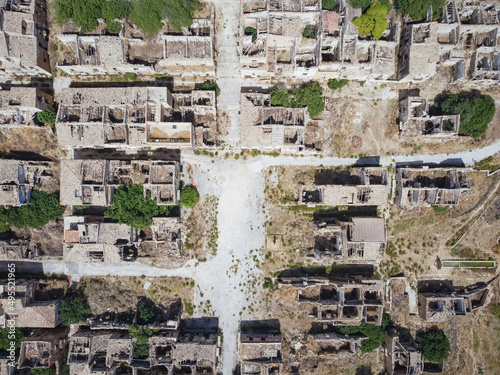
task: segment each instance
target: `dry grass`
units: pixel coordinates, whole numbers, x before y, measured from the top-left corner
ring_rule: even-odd
[[[194,293],[194,281],[191,279],[176,277],[159,277],[155,278],[147,277],[120,277],[110,276],[108,277],[86,277],[82,278],[79,287],[86,299],[94,315],[99,315],[107,311],[120,312],[131,310],[135,310],[139,300],[144,297],[151,299],[156,304],[163,305],[167,305],[180,297],[184,306],[183,317],[187,317],[186,311],[193,305]],[[150,287],[146,290],[144,287],[146,283],[150,283]]]

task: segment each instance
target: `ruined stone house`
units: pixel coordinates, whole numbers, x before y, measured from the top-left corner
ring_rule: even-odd
[[[35,297],[35,293],[38,286],[38,280],[29,279],[20,279],[16,280],[15,289],[15,298],[14,305],[9,304],[9,293],[11,290],[9,286],[8,280],[0,280],[0,328],[5,328],[8,320],[15,318],[15,323],[16,327],[36,328],[55,328],[62,322],[58,312],[60,304],[60,300],[38,301]]]
[[[35,124],[35,117],[39,111],[45,109],[53,105],[53,96],[35,87],[14,87],[2,87],[0,90],[0,129],[4,129],[12,127],[27,126],[31,126]]]
[[[47,368],[53,366],[60,368],[62,362],[68,329],[66,328],[56,328],[54,329],[41,329],[37,330],[22,342],[18,362],[18,368],[28,368],[32,369],[41,368]]]
[[[0,204],[11,206],[19,206],[30,202],[32,190],[36,187],[55,178],[51,169],[55,166],[50,162],[27,161],[4,159],[0,161]]]
[[[367,339],[367,337],[361,334],[342,335],[332,331],[320,332],[311,334],[312,339],[314,340],[319,347],[317,353],[319,358],[332,359],[339,355],[345,354],[352,355],[359,355],[361,352],[361,345],[363,340]]]
[[[56,120],[56,128],[59,144],[63,147],[73,148],[82,147],[107,147],[116,148],[139,147],[163,147],[178,148],[211,145],[216,141],[216,104],[215,91],[193,91],[189,93],[172,93],[165,87],[114,87],[104,90],[97,88],[68,88],[63,90]]]
[[[385,364],[386,374],[391,375],[421,375],[423,370],[423,363],[421,355],[417,348],[417,344],[409,332],[403,332],[402,330],[392,329],[387,334],[384,344]]]

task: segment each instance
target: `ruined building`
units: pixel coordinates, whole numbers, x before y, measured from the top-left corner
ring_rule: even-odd
[[[64,349],[68,332],[68,329],[64,328],[58,328],[54,329],[43,329],[37,330],[22,342],[18,362],[18,369],[28,368],[32,369],[41,368],[48,368],[54,365],[56,368],[60,368],[62,364]]]
[[[420,136],[428,136],[433,138],[442,137],[458,136],[460,124],[460,115],[446,115],[430,116],[429,111],[430,104],[427,99],[422,97],[409,97],[400,101],[399,105],[400,111],[400,121],[399,128],[401,136],[407,137],[413,139]]]
[[[402,330],[392,329],[387,334],[384,344],[385,362],[386,374],[391,375],[422,375],[423,364],[420,352],[417,349],[417,345],[415,341],[412,337],[409,332],[403,332]]]
[[[154,217],[152,227],[140,231],[133,228],[129,225],[106,222],[101,217],[65,216],[63,258],[67,261],[79,262],[81,261],[108,262],[112,263],[131,262],[135,261],[152,265],[161,265],[165,262],[175,265],[184,255],[182,237],[183,225],[178,217]]]
[[[406,209],[410,209],[416,207],[428,207],[432,205],[457,205],[461,194],[469,189],[467,175],[468,169],[460,168],[445,169],[443,168],[429,169],[399,168],[396,173],[395,203]]]
[[[31,198],[31,193],[34,187],[49,181],[55,177],[52,173],[53,163],[49,162],[26,161],[16,160],[10,160],[4,159],[0,161],[0,205],[19,206],[30,202]]]
[[[11,78],[18,76],[50,76],[50,65],[48,51],[48,41],[49,39],[47,21],[47,4],[45,0],[12,0],[3,2],[3,5],[0,10],[0,58],[2,75]]]
[[[382,281],[374,276],[368,277],[357,275],[342,276],[292,277],[279,277],[280,287],[291,286],[297,290],[297,299],[302,308],[312,307],[311,314],[318,322],[329,323],[333,325],[357,325],[363,322],[371,324],[380,325],[382,321],[383,307],[384,285]]]
[[[143,186],[145,195],[150,193],[152,199],[157,201],[158,205],[177,205],[179,197],[179,179],[180,167],[178,162],[134,160],[125,161],[117,160],[61,160],[61,175],[66,178],[61,179],[60,194],[61,205],[82,205],[107,206],[113,204],[113,196],[119,186],[130,184],[139,184]]]
[[[155,73],[167,73],[175,76],[190,72],[207,76],[215,76],[214,51],[214,9],[209,3],[202,3],[203,9],[194,16],[192,25],[179,31],[175,30],[170,26],[166,26],[158,33],[156,38],[149,37],[136,28],[131,31],[121,32],[117,35],[81,35],[73,33],[64,33],[55,36],[59,47],[57,67],[70,76],[107,75],[118,75],[132,72],[139,75],[151,75]]]
[[[443,322],[448,321],[450,317],[465,316],[470,313],[483,306],[489,293],[489,287],[484,284],[474,285],[467,287],[454,287],[446,282],[432,281],[424,282],[419,282],[418,305],[419,315],[428,322]]]
[[[298,191],[298,202],[310,206],[320,205],[333,206],[356,205],[368,205],[375,206],[387,204],[387,200],[390,189],[390,184],[388,184],[387,169],[385,168],[369,167],[371,168],[329,169],[321,169],[316,172],[315,181],[312,183],[299,186]]]
[[[281,335],[279,329],[279,321],[276,327],[273,321],[241,321],[241,332],[239,335],[239,341],[240,375],[247,375],[259,374],[264,375],[280,375],[282,372],[282,362]]]
[[[242,75],[264,79],[274,76],[311,76],[315,74],[320,61],[320,14],[321,2],[317,0],[302,0],[291,2],[279,2],[255,0],[244,0],[241,5],[240,39],[239,50]]]
[[[215,91],[193,91],[189,93],[172,93],[165,87],[114,87],[104,90],[97,88],[68,88],[63,90],[56,121],[56,128],[59,144],[63,147],[71,148],[82,147],[108,147],[115,148],[148,146],[153,147],[168,147],[177,148],[210,145],[214,144],[216,136],[216,107]]]
[[[364,263],[380,261],[383,257],[386,244],[386,236],[385,219],[377,217],[354,217],[345,222],[341,222],[337,220],[329,221],[325,220],[315,226],[315,244],[311,256],[320,259],[325,259],[329,262],[333,261],[354,262]]]
[[[10,291],[7,280],[0,280],[0,328],[5,328],[8,320],[15,316],[15,321],[16,327],[39,328],[54,328],[62,322],[58,312],[60,300],[40,301],[35,300],[35,293],[38,286],[38,281],[34,280],[17,279],[15,286],[15,305],[9,304],[8,291]]]
[[[0,130],[11,127],[30,126],[35,124],[35,118],[38,112],[45,109],[53,104],[53,96],[37,88],[33,87],[2,87],[0,90]]]
[[[334,358],[339,354],[358,355],[361,353],[361,345],[363,340],[367,339],[367,337],[361,334],[355,334],[345,335],[339,334],[333,331],[332,327],[328,327],[328,332],[321,332],[313,333],[310,335],[319,347],[317,353],[319,358],[327,358],[325,359]]]
[[[261,93],[249,93],[245,94],[241,94],[241,133],[242,147],[247,148],[263,148],[269,150],[280,149],[286,152],[299,152],[305,150],[305,134],[309,118],[306,108],[288,108],[270,105],[270,95]]]

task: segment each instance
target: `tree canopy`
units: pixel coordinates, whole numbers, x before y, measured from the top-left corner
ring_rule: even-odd
[[[472,97],[463,96],[452,94],[440,98],[435,102],[436,107],[440,109],[443,114],[460,114],[460,121],[459,134],[471,136],[477,138],[483,135],[486,131],[489,124],[493,119],[496,109],[494,99],[488,95],[480,95]]]
[[[197,0],[77,0],[54,0],[53,4],[56,22],[62,25],[70,19],[85,32],[89,32],[95,29],[98,25],[98,19],[105,19],[109,33],[118,33],[121,29],[121,23],[115,20],[123,20],[130,14],[130,21],[145,32],[149,34],[153,34],[159,31],[163,26],[163,20],[165,20],[177,30],[181,30],[182,26],[189,27],[192,23],[192,17],[195,11],[201,8]]]
[[[388,314],[384,313],[381,326],[364,323],[358,326],[345,326],[339,327],[339,330],[342,334],[347,335],[356,334],[360,333],[368,337],[367,339],[362,341],[361,350],[364,354],[372,351],[380,346],[384,342],[387,335],[386,328],[391,323],[391,319]]]
[[[87,318],[91,316],[91,310],[87,304],[83,301],[81,297],[75,294],[65,296],[61,301],[61,304],[59,310],[59,314],[61,318],[64,325],[77,324],[75,323],[85,322]]]
[[[137,306],[138,318],[138,323],[142,325],[147,324],[154,322],[155,316],[156,316],[154,304],[150,301],[142,300],[140,300]]]
[[[145,197],[143,187],[144,186],[137,184],[129,184],[131,185],[119,186],[113,198],[113,204],[107,208],[104,215],[117,221],[121,224],[128,224],[137,229],[142,229],[149,228],[152,224],[153,217],[157,216],[159,212],[159,208],[156,201],[151,198],[151,192],[148,190]]]
[[[361,8],[364,13],[370,6],[372,2],[372,0],[348,0],[349,3],[352,7],[357,8]]]
[[[297,108],[306,107],[311,118],[314,118],[320,115],[324,109],[324,102],[322,97],[323,91],[322,87],[316,82],[312,82],[301,87],[290,90],[284,89],[275,89],[270,92],[271,96],[271,106],[279,106]]]
[[[444,332],[440,329],[434,329],[424,333],[417,334],[417,339],[418,349],[422,354],[424,360],[429,362],[440,363],[448,359],[450,350],[450,343],[447,337]]]
[[[352,22],[358,29],[359,35],[362,37],[373,37],[373,39],[377,40],[381,38],[383,33],[386,30],[388,23],[385,17],[389,9],[379,1],[374,1],[370,6],[366,12],[359,17],[355,17]]]
[[[47,124],[54,124],[56,119],[56,113],[54,109],[52,108],[48,108],[44,110],[37,113],[37,118],[40,123]]]
[[[195,206],[199,200],[199,194],[196,189],[190,186],[188,186],[181,191],[180,198],[180,204],[185,207],[187,208],[191,208]]]
[[[0,208],[0,232],[6,232],[10,227],[23,228],[27,227],[36,228],[46,225],[49,221],[58,219],[63,213],[66,206],[60,206],[58,196],[55,194],[49,194],[43,191],[33,190],[31,193],[31,198],[30,203],[17,207],[12,207],[8,209]]]
[[[5,328],[0,328],[0,349],[9,350],[11,342],[13,342],[16,349],[20,347],[23,340],[25,336],[20,328],[15,328],[12,334],[9,327]]]
[[[417,21],[426,18],[428,11],[430,6],[432,6],[433,15],[431,19],[436,20],[441,16],[442,9],[446,4],[446,0],[398,0],[397,3],[397,11],[403,14],[408,14],[413,21]]]
[[[149,354],[149,343],[148,339],[153,335],[154,331],[148,328],[141,328],[137,326],[129,326],[129,333],[130,337],[137,339],[133,344],[133,358],[140,359],[147,358]]]
[[[338,0],[323,0],[322,3],[322,9],[330,11],[333,11],[338,12],[338,8],[339,8],[337,1]]]
[[[332,90],[340,90],[345,86],[349,84],[349,80],[347,79],[340,79],[340,80],[333,78],[335,79],[329,79],[328,82],[328,87]]]

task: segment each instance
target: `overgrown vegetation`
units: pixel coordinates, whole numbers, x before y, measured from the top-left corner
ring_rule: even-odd
[[[291,90],[283,89],[275,89],[270,92],[271,96],[271,105],[276,106],[290,107],[295,108],[306,107],[311,118],[315,118],[323,112],[324,108],[324,102],[322,97],[323,91],[322,87],[317,82],[313,82]]]
[[[185,207],[188,208],[192,208],[198,203],[199,199],[199,194],[195,188],[190,186],[188,186],[181,191],[180,196],[180,204]]]
[[[439,214],[440,213],[444,213],[448,211],[449,207],[448,205],[444,206],[440,206],[434,205],[432,206],[434,211],[434,212]]]
[[[25,336],[24,337],[23,331],[19,328],[15,328],[12,332],[8,326],[7,328],[0,328],[0,349],[9,350],[10,348],[11,342],[13,342],[16,349],[20,347],[23,340]]]
[[[491,172],[494,172],[500,169],[500,164],[494,164],[496,159],[492,156],[489,157],[484,159],[480,161],[475,163],[474,168],[478,170],[487,170]]]
[[[34,375],[56,375],[56,370],[55,365],[50,366],[52,367],[44,368],[35,368],[30,370],[31,374]]]
[[[150,227],[155,216],[170,216],[176,206],[158,206],[157,202],[151,198],[151,192],[148,190],[144,196],[143,186],[138,184],[129,184],[131,185],[119,186],[113,198],[113,204],[107,208],[104,215],[117,221],[121,224],[128,224],[137,229],[145,229]]]
[[[140,300],[137,306],[137,318],[138,324],[143,325],[150,324],[154,322],[156,314],[155,312],[155,308],[154,304],[150,301],[144,300]]]
[[[337,0],[323,0],[322,3],[322,9],[330,11],[333,11],[338,12],[339,8],[339,6],[337,2]]]
[[[494,99],[488,95],[478,95],[470,97],[463,95],[452,94],[440,96],[436,101],[435,106],[444,114],[460,115],[460,123],[459,134],[471,136],[476,139],[485,133],[490,122],[492,121],[496,111]]]
[[[206,81],[201,85],[200,90],[213,91],[215,91],[216,98],[217,97],[220,95],[220,89],[217,84],[216,82],[210,81]]]
[[[133,344],[133,359],[143,359],[149,357],[149,344],[148,339],[153,335],[154,331],[148,328],[141,328],[137,326],[129,326],[129,333],[130,337],[137,339]]]
[[[257,32],[256,28],[249,26],[245,28],[245,35],[251,35],[252,37],[252,42],[255,42],[257,38]]]
[[[446,0],[397,0],[397,11],[403,14],[408,14],[413,21],[417,21],[426,18],[430,5],[433,11],[432,19],[437,20],[441,15],[442,9],[446,4]]]
[[[304,29],[302,34],[304,37],[313,39],[316,38],[316,29],[315,25],[307,25]]]
[[[364,12],[369,8],[372,2],[372,0],[350,0],[348,1],[351,6],[355,8],[360,8]]]
[[[62,320],[63,325],[67,325],[85,322],[87,318],[91,316],[91,310],[87,304],[83,301],[81,297],[75,294],[65,296],[61,301],[61,304],[59,308],[59,314]]]
[[[32,228],[37,228],[46,225],[49,221],[57,219],[61,217],[66,207],[60,205],[58,196],[55,194],[49,194],[43,191],[33,190],[31,193],[31,198],[30,203],[17,207],[12,207],[7,209],[0,207],[0,232],[4,232],[8,231],[10,227],[23,228],[27,227]]]
[[[374,1],[370,6],[365,13],[364,13],[359,17],[355,17],[352,22],[358,28],[359,36],[364,37],[371,37],[376,40],[381,39],[383,32],[387,29],[388,23],[385,17],[388,12],[388,8],[379,1]]]
[[[347,79],[338,79],[334,78],[328,80],[328,87],[332,90],[341,90],[343,87],[348,85],[349,84],[349,80]]]
[[[162,21],[166,19],[169,24],[175,29],[180,31],[182,27],[187,27],[191,25],[194,12],[200,9],[200,3],[196,0],[76,0],[54,0],[53,5],[55,13],[55,19],[58,24],[63,24],[71,20],[85,32],[89,32],[95,29],[98,25],[98,19],[104,19],[109,33],[118,33],[121,29],[121,24],[118,20],[122,20],[129,16],[131,22],[148,34],[153,34],[159,31],[163,26]]]
[[[422,333],[417,334],[417,338],[418,348],[421,353],[423,357],[426,361],[436,363],[440,363],[447,360],[449,356],[450,348],[450,343],[447,337],[444,332],[440,329],[435,329]]]
[[[54,124],[56,119],[56,113],[54,109],[55,108],[46,108],[46,109],[37,113],[37,119],[40,123],[47,124]]]
[[[378,348],[384,342],[387,335],[386,329],[392,321],[390,317],[387,313],[383,313],[382,322],[381,326],[364,323],[358,326],[343,326],[338,328],[340,332],[345,335],[359,334],[360,333],[368,337],[368,339],[362,341],[361,350],[364,354],[372,351]]]

